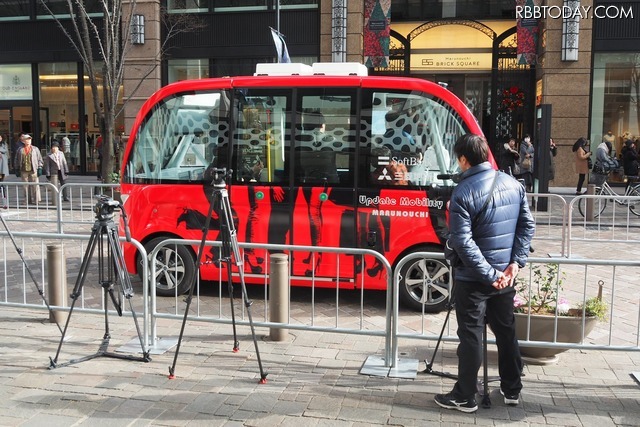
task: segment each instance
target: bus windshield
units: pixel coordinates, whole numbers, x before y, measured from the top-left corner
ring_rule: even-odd
[[[156,104],[142,122],[126,164],[125,183],[187,183],[201,181],[205,170],[210,165],[234,169],[234,182],[256,182],[281,185],[293,179],[297,183],[317,184],[326,181],[331,185],[353,187],[356,183],[356,170],[360,171],[358,185],[365,186],[409,185],[419,187],[443,183],[437,175],[457,173],[458,166],[452,152],[456,139],[469,131],[468,126],[448,103],[432,95],[414,91],[362,89],[359,97],[356,88],[306,88],[295,91],[291,89],[237,88],[233,90],[224,90],[177,93]],[[394,172],[376,176],[375,169],[390,162],[399,168]],[[365,160],[357,165],[356,158]]]

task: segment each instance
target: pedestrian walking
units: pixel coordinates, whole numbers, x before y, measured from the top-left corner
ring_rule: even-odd
[[[449,235],[448,245],[459,255],[460,263],[454,266],[454,301],[460,342],[457,349],[458,361],[458,379],[451,392],[435,395],[435,401],[440,407],[474,413],[478,407],[476,397],[478,373],[482,360],[482,339],[485,322],[489,325],[496,338],[501,391],[506,405],[517,405],[522,387],[521,377],[522,363],[516,336],[513,302],[516,291],[513,286],[519,269],[525,267],[535,226],[527,201],[525,189],[518,181],[503,172],[495,171],[488,161],[489,149],[485,139],[479,135],[467,134],[459,138],[453,147],[461,170],[460,182],[453,192],[450,200]]]
[[[38,148],[32,145],[32,137],[28,134],[23,134],[20,139],[22,145],[17,151],[15,161],[16,176],[21,178],[22,182],[30,182],[39,183],[39,177],[42,173],[43,163],[43,158]],[[40,190],[39,185],[33,185],[31,186],[25,186],[25,196],[29,203],[34,204],[38,204],[41,200]]]
[[[573,145],[572,150],[575,156],[575,168],[578,175],[578,180],[576,188],[576,195],[582,194],[582,187],[585,181],[586,176],[590,169],[589,164],[591,161],[591,157],[592,153],[589,149],[588,140],[581,136]]]
[[[60,151],[58,142],[54,140],[51,144],[51,152],[46,157],[44,163],[44,173],[48,180],[58,189],[65,184],[69,171],[67,162],[63,153]],[[63,191],[63,200],[68,202],[68,189],[64,188]],[[54,203],[57,203],[57,198],[54,198]]]

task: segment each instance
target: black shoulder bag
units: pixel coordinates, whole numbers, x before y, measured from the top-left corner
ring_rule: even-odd
[[[451,267],[454,268],[461,266],[463,264],[457,253],[454,249],[450,247],[448,238],[444,247],[444,254],[445,258]],[[471,222],[471,227],[472,232],[476,224],[476,220],[481,213],[486,210],[487,207],[492,200],[495,187],[497,181],[498,171],[496,171],[491,188],[489,194],[484,203],[482,207],[477,213],[474,217]]]

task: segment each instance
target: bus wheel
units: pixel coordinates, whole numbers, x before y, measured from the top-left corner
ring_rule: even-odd
[[[430,313],[437,313],[443,311],[447,306],[450,293],[450,271],[448,266],[444,262],[433,259],[424,259],[416,258],[403,266],[400,272],[401,278],[399,284],[399,296],[400,302],[410,309],[417,311],[422,311],[423,307],[425,312]],[[432,249],[427,249],[427,251],[432,251]]]
[[[156,256],[156,294],[160,296],[172,296],[176,294],[180,295],[187,292],[192,284],[195,273],[195,262],[192,254],[186,246],[182,245],[165,245]],[[160,237],[152,240],[145,244],[145,248],[149,254],[160,243],[167,239]],[[142,274],[142,269],[139,267],[139,274]]]

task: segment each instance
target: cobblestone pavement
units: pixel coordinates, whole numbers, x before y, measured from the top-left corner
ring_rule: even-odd
[[[584,426],[638,425],[640,421],[640,387],[630,374],[640,370],[640,353],[568,350],[554,366],[526,366],[521,404],[516,407],[504,406],[496,383],[490,384],[491,409],[480,408],[474,415],[438,408],[433,401],[433,395],[451,389],[452,379],[420,373],[413,380],[370,376],[358,374],[363,362],[371,354],[383,354],[383,341],[379,338],[312,332],[291,331],[286,342],[271,342],[265,330],[257,329],[261,360],[268,375],[266,384],[259,384],[260,373],[249,328],[239,328],[240,350],[234,354],[231,326],[190,323],[177,361],[174,379],[168,379],[168,367],[173,364],[174,350],[153,357],[150,363],[101,357],[49,371],[49,357],[55,357],[60,335],[55,325],[48,322],[46,312],[4,307],[0,317],[0,426],[145,425],[188,426],[353,426],[376,425],[498,425],[502,424]],[[82,313],[71,316],[72,334],[61,347],[59,363],[98,352],[104,330],[103,317]],[[114,351],[136,334],[132,319],[114,317],[109,319],[112,334],[110,351]],[[455,343],[445,343],[435,359],[434,369],[455,372]],[[403,358],[432,354],[432,344],[416,347],[402,347]],[[176,321],[160,320],[159,335],[178,335]],[[496,355],[490,348],[490,375],[495,375]]]

